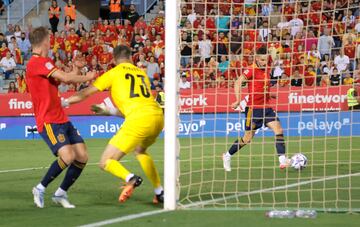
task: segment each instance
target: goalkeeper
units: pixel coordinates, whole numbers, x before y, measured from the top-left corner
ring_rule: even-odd
[[[99,114],[116,115],[124,117],[125,120],[121,128],[109,142],[102,155],[100,162],[100,168],[127,182],[119,197],[119,202],[124,202],[132,195],[134,188],[138,187],[142,183],[142,179],[125,168],[119,161],[127,154],[131,152],[135,152],[136,157],[147,177],[151,182],[153,186],[155,195],[152,203],[163,203],[163,198],[164,194],[159,175],[152,158],[147,152],[147,148],[154,143],[156,139],[163,129],[164,120],[162,110],[159,105],[154,99],[150,91],[150,82],[148,77],[143,70],[133,65],[131,58],[131,49],[123,44],[115,48],[113,53],[117,66],[101,76],[90,86],[65,100],[65,105],[76,103],[99,91],[103,91],[109,89],[116,108],[107,108],[101,105],[96,105],[92,107],[93,111]]]

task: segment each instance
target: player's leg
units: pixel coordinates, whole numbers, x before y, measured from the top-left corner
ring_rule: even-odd
[[[68,189],[72,186],[81,174],[86,165],[88,158],[87,148],[86,147],[83,140],[78,131],[70,122],[69,122],[63,125],[63,129],[66,134],[64,134],[64,140],[68,140],[71,145],[72,151],[74,155],[73,161],[70,164],[68,168],[65,176],[60,186],[56,191],[52,199],[56,203],[61,204],[65,208],[72,208],[76,207],[68,202],[67,193]],[[61,138],[58,139],[61,140]]]
[[[275,142],[277,154],[279,158],[279,165],[281,169],[283,169],[287,167],[289,163],[289,162],[286,156],[286,151],[284,135],[282,126],[281,126],[279,118],[277,117],[275,112],[270,108],[267,111],[266,116],[265,123],[267,127],[268,127],[274,132],[275,136]]]
[[[247,107],[245,110],[246,121],[245,124],[245,131],[244,136],[234,141],[234,142],[227,152],[223,154],[223,166],[226,172],[227,171],[231,171],[231,156],[232,156],[238,151],[245,146],[250,143],[255,134],[255,130],[260,127],[261,127],[263,121],[261,115],[259,118],[257,115],[261,114],[259,110],[253,109]]]
[[[133,151],[137,143],[136,139],[135,139],[127,135],[123,127],[110,141],[108,145],[103,153],[99,164],[100,168],[125,181],[126,183],[119,197],[119,202],[125,202],[132,194],[135,188],[141,185],[142,181],[141,177],[138,176],[132,173],[128,170],[119,162],[125,155],[131,151]]]
[[[47,144],[51,150],[54,155],[58,157],[50,166],[47,172],[39,184],[33,188],[34,202],[38,208],[44,208],[44,199],[43,199],[46,187],[69,165],[73,162],[75,156],[71,146],[68,140],[60,141],[58,136],[59,130],[61,126],[56,124],[45,124],[44,129],[40,134]]]
[[[136,157],[140,164],[145,174],[150,181],[154,189],[155,197],[154,195],[153,203],[157,204],[158,203],[163,203],[164,199],[164,193],[159,174],[152,158],[146,151],[146,149],[141,146],[138,146],[135,150],[134,154],[135,153]]]

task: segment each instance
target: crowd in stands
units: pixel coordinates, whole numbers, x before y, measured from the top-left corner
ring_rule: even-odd
[[[179,88],[184,89],[223,88],[232,87],[235,80],[246,67],[253,67],[256,50],[262,46],[266,46],[269,53],[268,71],[271,75],[272,86],[326,86],[349,85],[360,82],[360,0],[328,0],[324,1],[276,0],[266,0],[259,3],[255,0],[182,0],[180,18],[180,77]],[[54,61],[57,67],[65,71],[71,71],[74,57],[81,54],[87,59],[87,65],[81,72],[94,71],[99,75],[115,66],[111,52],[115,46],[121,44],[129,45],[133,52],[133,60],[136,65],[146,71],[152,82],[152,89],[162,89],[164,81],[164,55],[165,41],[163,1],[159,3],[162,9],[157,16],[148,23],[136,11],[135,5],[130,5],[126,13],[118,13],[119,7],[123,7],[121,1],[111,0],[111,20],[100,18],[89,27],[85,27],[82,22],[76,20],[75,6],[71,0],[63,10],[57,6],[57,2],[53,0],[49,12],[49,30],[51,34],[51,50],[49,55]],[[26,29],[19,26],[8,25],[7,31],[0,34],[1,78],[12,79],[14,83],[9,83],[8,92],[27,92],[23,73],[16,74],[16,68],[23,68],[31,53],[31,47],[27,37],[31,27]],[[59,88],[60,92],[79,90],[86,87],[88,83],[74,85],[61,84]],[[64,21],[64,30],[58,30],[59,21]],[[61,10],[65,11],[65,18],[60,18]]]
[[[181,7],[181,58],[180,62],[182,75],[180,87],[189,88],[188,80],[193,88],[224,88],[233,86],[234,79],[240,75],[242,70],[252,66],[255,62],[255,53],[258,48],[266,45],[270,57],[267,70],[271,75],[271,85],[276,86],[324,86],[351,85],[355,82],[360,83],[360,0],[340,0],[312,1],[288,0],[284,1],[276,0],[257,1],[253,0],[206,0],[183,0]]]

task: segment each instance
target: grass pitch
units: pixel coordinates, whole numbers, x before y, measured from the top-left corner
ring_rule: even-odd
[[[246,211],[240,210],[250,208],[286,207],[295,208],[299,206],[321,208],[360,208],[360,177],[354,176],[314,183],[268,192],[261,192],[243,196],[231,196],[235,193],[254,191],[332,176],[356,173],[360,172],[360,145],[359,138],[327,138],[287,138],[289,154],[301,151],[309,158],[309,166],[304,171],[298,172],[291,170],[279,171],[272,140],[264,139],[254,140],[255,144],[246,148],[233,157],[233,172],[223,173],[220,155],[234,139],[217,138],[197,139],[181,139],[180,163],[181,171],[181,190],[180,203],[185,205],[195,202],[217,199],[217,203],[207,203],[204,210],[183,210],[168,212],[110,225],[111,226],[234,226],[253,226],[358,226],[360,215],[353,214],[319,213],[318,218],[310,220],[302,219],[279,220],[266,218],[263,211]],[[0,141],[0,226],[76,226],[139,213],[162,209],[152,204],[153,193],[149,182],[145,180],[143,185],[136,190],[132,198],[122,205],[117,202],[121,184],[118,179],[99,170],[96,164],[108,140],[104,139],[86,140],[90,156],[89,164],[79,179],[69,192],[70,199],[78,208],[67,210],[53,204],[50,198],[62,180],[63,174],[51,184],[47,190],[44,209],[35,208],[32,199],[31,188],[38,183],[47,169],[38,167],[46,167],[55,159],[42,140],[13,141]],[[163,174],[163,141],[160,140],[149,149],[162,176]],[[124,159],[124,166],[145,178],[134,156],[130,155]]]

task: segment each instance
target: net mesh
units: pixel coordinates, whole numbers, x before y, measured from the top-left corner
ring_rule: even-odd
[[[273,208],[311,208],[328,211],[354,211],[360,209],[360,144],[359,140],[360,116],[358,111],[348,111],[346,100],[348,90],[360,82],[360,69],[356,53],[360,48],[359,1],[330,0],[326,1],[295,0],[285,1],[268,0],[263,1],[249,0],[180,0],[179,4],[180,18],[179,24],[180,94],[180,109],[179,138],[180,144],[179,207],[188,208],[262,209]],[[307,167],[300,172],[290,168],[280,170],[274,142],[274,134],[265,126],[257,130],[253,141],[234,155],[231,162],[232,172],[225,172],[223,168],[222,153],[226,152],[235,140],[243,136],[247,118],[241,113],[249,100],[247,84],[241,90],[241,103],[237,109],[232,109],[231,104],[235,101],[234,82],[246,69],[255,68],[256,51],[263,46],[267,47],[268,56],[268,66],[265,73],[270,74],[271,92],[274,96],[269,103],[277,112],[284,130],[286,151],[289,158],[296,153],[304,153],[308,159]]]

